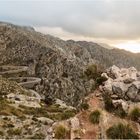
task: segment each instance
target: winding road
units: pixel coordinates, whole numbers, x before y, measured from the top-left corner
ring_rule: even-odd
[[[23,72],[25,76],[27,72],[28,74],[28,69],[30,69],[26,66],[17,66],[3,65],[4,66],[0,66],[0,75],[2,75],[4,77],[8,78],[10,80],[15,81],[21,86],[28,89],[32,89],[35,85],[40,83],[41,81],[41,79],[36,77],[19,77],[17,76],[22,76],[22,74]]]

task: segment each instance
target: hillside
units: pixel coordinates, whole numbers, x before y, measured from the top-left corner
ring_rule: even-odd
[[[44,35],[35,31],[32,27],[22,27],[7,23],[0,22],[0,111],[0,138],[23,139],[50,139],[54,138],[61,139],[72,139],[81,138],[85,139],[89,138],[91,139],[120,138],[134,138],[138,139],[140,135],[140,127],[139,123],[140,111],[139,107],[140,95],[140,73],[134,67],[140,70],[140,54],[134,54],[123,50],[115,49],[107,49],[96,43],[83,41],[75,41],[71,40],[65,41],[50,35]],[[112,133],[112,129],[116,128],[116,124],[122,128]],[[131,111],[136,108],[136,114],[131,114]],[[122,131],[128,132],[123,135]]]
[[[140,60],[139,62],[140,55],[117,49],[108,50],[97,44],[92,42],[80,41],[76,42],[71,40],[67,41],[62,40],[49,35],[44,35],[35,31],[30,27],[22,27],[14,25],[7,23],[0,23],[0,65],[23,65],[29,67],[28,75],[43,78],[42,85],[38,87],[38,92],[52,96],[55,96],[60,98],[68,103],[72,105],[77,105],[77,99],[80,103],[80,99],[90,92],[91,92],[94,85],[93,81],[86,78],[80,78],[83,77],[83,71],[90,65],[95,63],[102,65],[106,68],[114,64],[121,67],[125,67],[134,66],[140,70]]]

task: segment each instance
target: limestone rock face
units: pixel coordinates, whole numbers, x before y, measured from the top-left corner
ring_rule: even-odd
[[[125,68],[118,68],[117,66],[113,66],[107,70],[107,76],[109,76],[108,80],[103,83],[105,84],[101,87],[103,91],[104,92],[108,94],[112,93],[113,94],[112,97],[115,97],[113,96],[114,94],[116,99],[117,97],[121,99],[130,100],[135,102],[139,102],[140,100],[140,83],[139,72],[135,69],[137,68],[131,67],[127,69]],[[106,74],[102,75],[103,76]]]
[[[86,48],[82,47],[75,42],[71,41],[64,41],[49,35],[44,35],[36,32],[32,29],[28,27],[21,27],[10,24],[4,23],[0,23],[0,65],[7,65],[28,66],[28,76],[37,77],[41,79],[41,83],[34,85],[34,89],[40,94],[53,96],[51,98],[58,98],[73,106],[77,106],[85,96],[86,94],[90,93],[95,82],[87,79],[81,78],[83,76],[83,72],[88,64],[94,63],[94,60],[92,59],[90,54]]]

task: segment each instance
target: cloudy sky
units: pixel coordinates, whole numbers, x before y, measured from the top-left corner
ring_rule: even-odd
[[[129,50],[135,52],[140,52],[140,0],[0,0],[0,21],[5,21],[10,22],[21,25],[29,25],[35,27],[36,30],[47,34],[51,34],[59,37],[66,40],[69,39],[80,40],[84,40],[105,43],[121,48]]]

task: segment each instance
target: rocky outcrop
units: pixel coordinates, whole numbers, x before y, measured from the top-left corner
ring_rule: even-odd
[[[134,67],[126,68],[118,68],[117,66],[113,66],[109,68],[106,73],[102,74],[102,76],[107,78],[108,80],[104,82],[104,84],[105,85],[101,86],[101,89],[104,93],[112,95],[110,96],[112,97],[114,95],[121,99],[130,100],[135,102],[139,102],[140,100],[140,78],[139,73]]]

